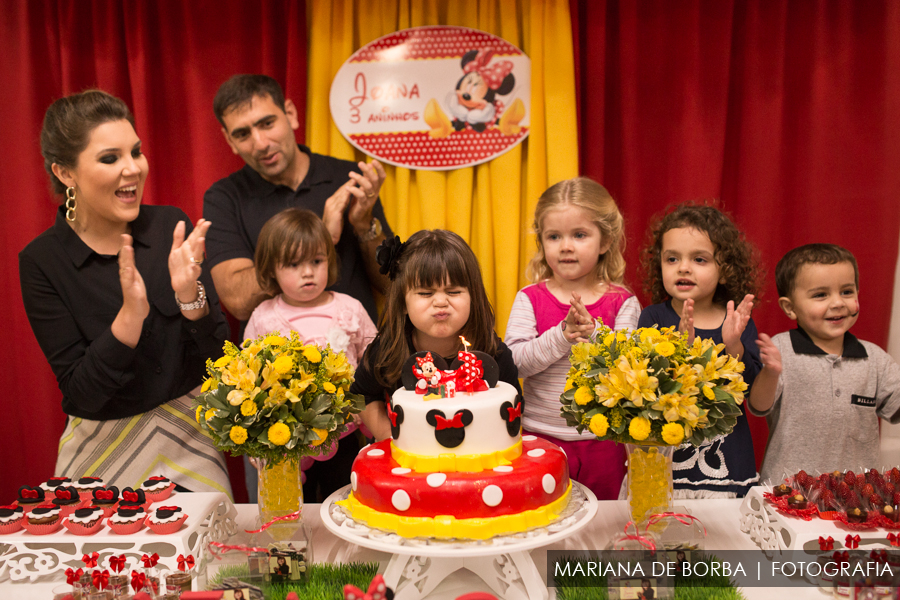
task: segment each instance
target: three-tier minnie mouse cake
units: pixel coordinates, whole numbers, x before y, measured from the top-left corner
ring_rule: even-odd
[[[417,352],[404,367],[403,387],[394,394],[387,407],[393,438],[363,447],[354,463],[351,475],[351,493],[347,499],[339,502],[354,520],[407,537],[483,539],[544,526],[556,519],[567,504],[571,488],[565,454],[558,446],[533,436],[521,436],[522,401],[513,386],[498,380],[499,369],[494,359],[485,353],[461,352],[448,370],[441,359]]]

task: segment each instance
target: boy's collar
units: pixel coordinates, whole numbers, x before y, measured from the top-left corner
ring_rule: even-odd
[[[796,354],[819,355],[826,355],[829,354],[816,345],[802,328],[798,326],[798,328],[789,331],[793,350]],[[849,332],[844,333],[843,348],[841,356],[844,358],[867,358],[868,355],[865,348],[854,335]]]

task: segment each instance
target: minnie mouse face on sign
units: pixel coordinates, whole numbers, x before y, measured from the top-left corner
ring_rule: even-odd
[[[503,403],[500,408],[500,417],[504,420],[509,436],[515,437],[519,434],[521,427],[522,401],[521,396],[516,395],[515,404],[507,401]]]
[[[436,409],[429,411],[426,415],[426,420],[428,424],[435,428],[435,439],[442,446],[448,448],[454,448],[460,445],[464,441],[465,435],[465,427],[469,425],[473,422],[473,413],[467,409],[458,410],[449,420],[442,411]]]
[[[489,66],[493,53],[492,49],[471,50],[461,58],[461,64],[464,74],[456,85],[455,96],[451,98],[452,125],[456,131],[462,131],[467,125],[476,132],[484,132],[487,127],[496,123],[502,110],[502,103],[496,100],[496,96],[509,94],[515,88],[515,78],[512,73],[513,63],[507,60],[496,61]]]

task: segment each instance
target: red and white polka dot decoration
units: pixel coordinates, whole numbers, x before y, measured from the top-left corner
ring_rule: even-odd
[[[437,26],[415,28],[396,32],[371,42],[356,52],[347,62],[373,62],[455,58],[459,58],[472,49],[492,49],[495,55],[522,55],[521,50],[502,39],[482,31],[460,27],[451,27]],[[401,52],[385,52],[399,46],[403,47]]]

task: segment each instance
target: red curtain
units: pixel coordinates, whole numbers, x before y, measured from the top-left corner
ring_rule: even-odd
[[[39,135],[44,111],[55,98],[96,86],[124,99],[133,110],[151,169],[143,202],[179,206],[195,221],[202,215],[202,194],[211,184],[244,164],[227,147],[211,109],[217,87],[233,74],[245,72],[266,73],[279,80],[298,107],[302,119],[305,113],[307,55],[306,12],[304,0],[269,0],[262,2],[239,0],[54,0],[0,0],[0,36],[4,49],[0,56],[0,112],[3,145],[0,149],[0,200],[2,283],[7,292],[0,297],[0,309],[10,328],[0,349],[0,364],[5,365],[3,410],[0,419],[0,505],[12,500],[19,484],[35,485],[52,475],[59,437],[65,422],[56,381],[29,328],[19,291],[17,254],[28,242],[53,223],[55,208],[40,154]]]
[[[671,204],[696,199],[715,199],[732,214],[739,227],[760,250],[768,274],[762,302],[753,314],[760,331],[772,334],[794,327],[777,306],[773,269],[787,250],[808,242],[833,242],[851,250],[860,263],[862,312],[853,333],[886,348],[900,225],[900,4],[894,2],[766,1],[578,1],[571,2],[578,60],[581,171],[607,186],[626,217],[628,282],[640,286],[639,256],[652,216]],[[767,432],[763,419],[751,420],[758,463],[762,460]]]

